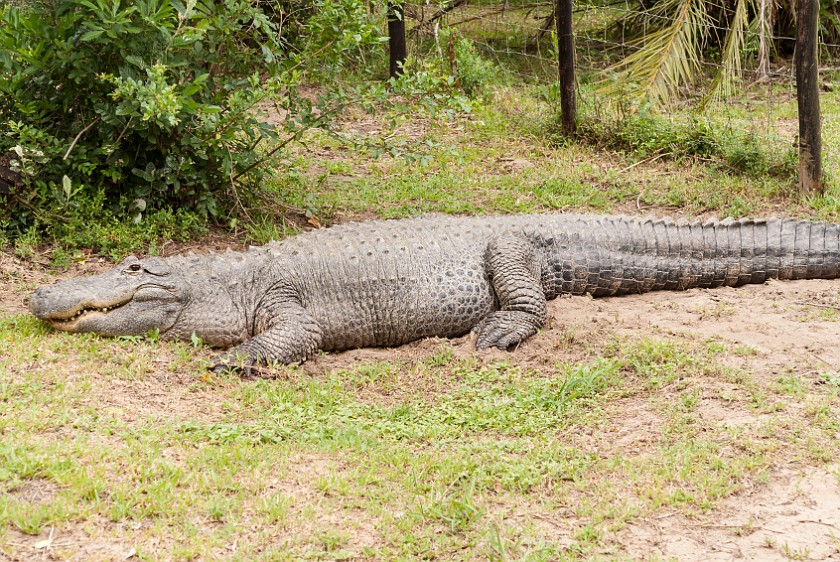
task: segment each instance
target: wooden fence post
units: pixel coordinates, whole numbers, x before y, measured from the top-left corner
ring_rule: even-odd
[[[562,128],[565,135],[573,137],[576,133],[576,107],[575,74],[575,50],[572,20],[573,0],[555,0],[555,17],[557,32],[558,59],[561,105]]]
[[[799,128],[799,194],[804,195],[823,192],[821,172],[821,131],[818,80],[818,22],[819,0],[796,0],[796,42],[795,59]]]
[[[402,72],[402,66],[405,62],[407,56],[405,23],[404,19],[403,4],[403,0],[389,0],[388,5],[388,21],[389,43],[390,65],[390,76],[394,78],[398,77]]]

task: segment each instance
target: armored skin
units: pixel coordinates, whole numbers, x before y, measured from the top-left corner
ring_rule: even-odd
[[[107,273],[64,281],[37,289],[29,301],[32,313],[60,330],[108,335],[144,335],[155,328],[166,339],[190,339],[194,334],[210,345],[229,349],[217,358],[216,369],[242,365],[246,370],[260,362],[294,363],[304,361],[316,351],[398,345],[429,336],[454,337],[476,330],[478,348],[511,348],[531,336],[546,324],[547,302],[561,294],[608,296],[653,291],[763,283],[768,279],[837,278],[840,274],[840,224],[778,219],[693,223],[611,216],[558,214],[474,218],[433,215],[412,219],[355,223],[314,231],[243,252],[140,259],[132,256]]]

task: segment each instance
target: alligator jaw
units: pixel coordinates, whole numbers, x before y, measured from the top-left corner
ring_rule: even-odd
[[[90,304],[84,304],[74,310],[52,314],[42,319],[49,322],[54,328],[64,331],[73,331],[82,319],[88,319],[95,315],[102,316],[123,306],[132,300],[129,298],[124,301],[102,307],[94,306]]]

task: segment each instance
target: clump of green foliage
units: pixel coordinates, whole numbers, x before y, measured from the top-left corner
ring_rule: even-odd
[[[462,89],[467,96],[471,98],[479,97],[487,93],[486,89],[497,77],[500,69],[494,64],[482,56],[471,40],[460,35],[456,29],[446,29],[439,33],[438,44],[446,47],[450,66],[450,73],[455,80],[455,84]]]
[[[320,79],[341,71],[351,54],[382,42],[375,19],[362,16],[363,3],[357,0],[306,2],[305,19],[292,26],[283,2],[142,0],[134,2],[99,0],[50,0],[5,5],[0,13],[0,164],[15,181],[0,192],[0,228],[15,234],[37,229],[51,230],[95,217],[105,225],[113,217],[131,217],[138,222],[147,214],[163,209],[183,209],[203,220],[222,216],[239,197],[237,190],[253,190],[263,177],[265,155],[298,138],[304,130],[321,125],[334,114],[296,93],[306,68],[316,70]],[[269,100],[287,116],[279,127],[267,123],[259,110]],[[295,33],[294,45],[281,34],[284,23]],[[332,99],[323,102],[334,109],[341,104]]]
[[[178,223],[193,233],[211,219],[225,221],[252,208],[276,207],[261,187],[271,158],[310,129],[319,128],[344,141],[369,146],[377,152],[410,157],[412,148],[386,136],[381,140],[361,139],[334,131],[331,124],[349,105],[414,114],[418,107],[432,118],[465,111],[493,71],[465,39],[453,38],[455,57],[449,66],[445,56],[408,65],[401,79],[388,81],[371,70],[384,68],[386,7],[358,0],[140,0],[136,2],[101,0],[34,0],[0,7],[0,180],[0,232],[6,240],[24,236],[33,241],[40,234],[70,246],[109,248],[109,242],[90,237],[92,221],[131,239],[153,243],[160,217],[177,210]],[[315,96],[301,84],[322,84]],[[266,110],[275,112],[274,125],[265,120]]]
[[[3,125],[0,153],[8,153],[10,169],[20,175],[19,186],[7,199],[10,225],[24,230],[40,217],[52,220],[100,197],[104,210],[122,208],[141,213],[152,206],[181,205],[207,217],[218,214],[218,201],[233,174],[258,160],[254,147],[261,138],[274,138],[275,132],[250,112],[256,101],[277,90],[278,82],[264,79],[255,69],[265,69],[276,75],[278,56],[283,52],[273,23],[252,2],[179,3],[157,0],[126,3],[97,0],[60,0],[53,2],[35,2],[3,8],[0,30],[0,121]]]

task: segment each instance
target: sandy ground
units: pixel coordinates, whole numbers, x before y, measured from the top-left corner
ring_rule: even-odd
[[[595,299],[583,297],[561,298],[550,303],[550,320],[546,329],[511,353],[494,351],[480,355],[491,360],[502,356],[515,363],[535,367],[557,360],[570,333],[582,338],[594,333],[639,336],[711,338],[748,349],[749,353],[728,355],[726,359],[748,369],[758,378],[774,382],[781,374],[791,374],[819,385],[821,372],[837,373],[840,362],[840,324],[831,309],[840,310],[840,281],[770,282],[764,285]],[[819,469],[796,464],[773,466],[767,484],[743,490],[725,500],[711,513],[690,519],[677,512],[666,512],[649,519],[638,519],[617,535],[624,555],[642,559],[657,556],[684,561],[733,560],[840,560],[840,482],[836,463]],[[54,279],[102,270],[109,265],[96,259],[72,266],[69,272],[58,276],[23,263],[7,253],[0,253],[0,308],[6,313],[24,313],[26,297],[35,285]],[[305,364],[306,373],[318,373],[376,360],[417,360],[440,348],[441,341],[430,339],[393,349],[367,349],[321,355]],[[756,424],[755,416],[729,409],[720,400],[703,399],[698,411],[700,415],[723,424]],[[629,443],[643,442],[647,424],[629,407],[615,435],[606,437]],[[451,341],[456,356],[475,355],[471,336]]]

